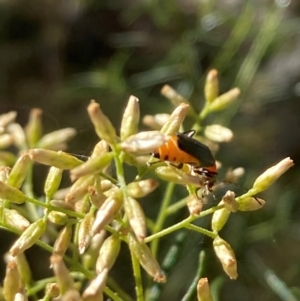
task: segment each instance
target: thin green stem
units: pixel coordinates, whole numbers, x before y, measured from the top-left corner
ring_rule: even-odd
[[[169,182],[171,183],[168,183],[166,191],[162,202],[161,207],[159,211],[159,214],[154,227],[154,231],[152,232],[156,233],[159,232],[162,228],[165,220],[167,216],[167,212],[166,210],[171,200],[172,195],[175,185],[173,182]],[[151,250],[154,257],[156,257],[157,252],[159,244],[159,238],[155,239],[151,242]]]
[[[144,301],[143,288],[142,282],[140,265],[139,261],[133,252],[131,252],[131,256],[133,271],[134,276],[135,280],[135,284],[136,298],[137,301]]]
[[[159,232],[149,236],[145,238],[144,242],[146,243],[150,242],[158,237],[162,237],[173,232],[185,227],[195,220],[196,220],[204,216],[211,214],[216,211],[220,209],[224,208],[224,205],[217,205],[219,206],[215,206],[202,212],[198,215],[197,216],[193,215],[191,215],[187,218],[178,223],[163,230]]]
[[[214,239],[217,235],[217,234],[204,228],[196,226],[197,225],[191,224],[189,224],[185,226],[185,228],[193,230],[202,234],[204,234]]]
[[[124,301],[124,300],[120,298],[117,294],[113,292],[110,288],[106,287],[104,289],[104,293],[108,296],[114,301]]]

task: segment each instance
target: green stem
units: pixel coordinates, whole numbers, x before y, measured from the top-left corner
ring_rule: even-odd
[[[124,300],[120,298],[117,294],[113,292],[110,288],[106,287],[104,289],[104,293],[108,296],[114,301],[124,301]]]
[[[131,257],[133,269],[133,272],[135,280],[135,284],[136,298],[137,301],[144,301],[143,288],[142,282],[140,265],[139,261],[132,251],[131,253]]]
[[[185,226],[185,228],[193,230],[202,234],[204,234],[214,239],[217,235],[217,234],[204,228],[196,226],[197,225],[191,224],[189,224]]]
[[[145,238],[144,242],[146,243],[150,242],[155,239],[159,237],[162,237],[173,232],[186,227],[192,222],[204,216],[211,214],[216,211],[220,209],[224,208],[224,205],[217,205],[219,206],[215,206],[202,212],[198,215],[197,216],[193,215],[191,215],[187,218],[178,223],[163,230],[159,232],[149,236]]]
[[[167,188],[160,208],[158,217],[155,224],[153,231],[153,233],[155,233],[159,232],[162,228],[165,220],[167,216],[167,208],[171,200],[172,195],[175,185],[172,181],[167,186]],[[157,252],[159,244],[159,239],[157,238],[151,242],[151,250],[154,257],[156,257]]]

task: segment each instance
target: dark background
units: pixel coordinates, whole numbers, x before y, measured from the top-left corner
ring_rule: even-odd
[[[220,123],[231,128],[235,135],[233,142],[222,146],[216,156],[225,168],[245,166],[246,174],[239,183],[249,188],[257,176],[268,167],[290,155],[297,165],[261,196],[268,202],[261,211],[233,214],[221,235],[231,244],[237,254],[239,277],[237,281],[231,281],[225,276],[211,250],[211,241],[194,233],[188,232],[179,258],[160,300],[180,300],[187,289],[195,273],[199,250],[207,250],[206,274],[220,300],[249,300],[266,301],[289,300],[273,292],[264,272],[271,270],[300,298],[300,223],[299,188],[300,114],[300,6],[298,1],[244,1],[240,0],[214,1],[171,0],[165,1],[118,0],[114,1],[70,1],[2,0],[0,4],[0,114],[13,110],[18,112],[18,123],[25,125],[31,108],[37,107],[42,108],[45,133],[65,127],[75,127],[79,133],[70,145],[69,152],[80,154],[88,154],[98,140],[85,111],[90,99],[96,99],[118,129],[123,111],[130,93],[140,98],[141,114],[170,113],[173,107],[160,93],[161,86],[168,83],[189,100],[198,112],[203,105],[203,84],[205,75],[211,67],[219,69],[221,93],[237,85],[243,91],[238,102],[227,110],[208,118],[207,123]],[[126,266],[127,255],[125,251],[124,262],[120,261],[113,273],[127,292],[133,293],[133,282],[127,279],[131,272],[130,265]],[[47,262],[39,266],[31,259],[36,279],[49,275],[48,254],[36,247],[27,253]],[[146,212],[154,216],[164,191],[163,184],[151,197],[142,203]],[[8,249],[14,238],[0,232],[2,255]],[[163,240],[159,261],[174,239],[172,235]],[[178,195],[184,196],[186,192],[179,187],[173,201],[177,200]],[[187,212],[182,210],[175,218],[181,219],[186,216]],[[42,183],[35,182],[37,194]]]

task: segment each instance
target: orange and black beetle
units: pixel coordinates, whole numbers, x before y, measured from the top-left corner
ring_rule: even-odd
[[[192,130],[185,132],[171,135],[169,140],[152,153],[153,156],[163,161],[167,161],[173,163],[178,164],[177,167],[180,168],[185,164],[191,165],[193,172],[199,174],[205,178],[205,185],[208,189],[210,191],[216,180],[217,173],[216,164],[215,160],[212,154],[210,149],[204,144],[193,138],[192,138],[196,131]]]

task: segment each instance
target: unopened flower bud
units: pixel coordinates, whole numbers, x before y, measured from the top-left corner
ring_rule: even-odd
[[[124,209],[129,221],[131,227],[138,240],[141,241],[145,238],[146,234],[146,220],[144,212],[140,204],[134,199],[130,197],[126,197],[128,198],[124,198]]]
[[[279,162],[279,163],[266,170],[266,171],[257,178],[253,185],[253,189],[256,190],[256,193],[260,192],[266,189],[272,184],[284,173],[290,168],[295,165],[294,164],[293,160],[288,157]]]
[[[131,153],[146,154],[147,152],[147,154],[153,151],[159,147],[163,144],[168,141],[169,137],[165,136],[161,132],[157,131],[148,131],[146,132],[141,132],[137,134],[131,136],[124,140],[120,145],[123,151]]]
[[[63,129],[57,130],[43,136],[39,141],[37,145],[38,148],[42,148],[52,150],[58,151],[63,149],[59,146],[64,145],[75,136],[77,132],[74,128],[65,128]]]
[[[30,162],[30,158],[28,154],[29,153],[23,153],[16,162],[11,171],[9,177],[7,181],[7,184],[14,187],[19,188],[21,187],[26,177],[28,170]]]
[[[141,265],[145,270],[153,279],[156,282],[162,283],[166,282],[166,277],[160,267],[157,261],[146,244],[137,240],[134,235],[130,234],[128,235],[129,241],[129,247],[139,261]]]
[[[28,262],[26,258],[24,253],[20,253],[19,255],[15,257],[15,261],[16,261],[19,273],[22,280],[25,285],[28,286],[31,284],[32,280],[32,275],[30,267]]]
[[[79,226],[78,233],[78,243],[79,253],[82,254],[83,254],[89,245],[91,241],[92,235],[92,227],[95,219],[94,215],[94,211],[90,211],[89,213],[85,215]]]
[[[104,115],[101,109],[99,104],[92,100],[88,107],[88,113],[95,128],[97,135],[102,139],[109,143],[109,144],[113,144],[117,143],[118,137],[117,139],[116,131],[111,122],[106,115]]]
[[[83,162],[77,158],[71,155],[61,151],[56,152],[56,151],[49,150],[43,149],[31,149],[30,151],[29,149],[29,154],[30,158],[34,161],[45,165],[54,166],[60,169],[71,169],[76,167],[82,164]]]
[[[62,256],[58,255],[55,254],[50,257],[51,265],[52,267],[58,283],[61,295],[64,295],[68,290],[72,290],[74,287],[74,283],[69,271],[63,261]]]
[[[64,202],[66,201],[60,200],[52,200],[50,201],[50,205],[51,205],[55,207],[63,208],[69,210],[74,211],[74,206],[71,204]]]
[[[51,211],[48,215],[48,220],[53,223],[59,225],[65,225],[68,221],[68,217],[65,213],[57,211]]]
[[[112,221],[116,213],[118,212],[122,205],[122,196],[117,193],[115,193],[115,194],[107,198],[107,199],[100,208],[97,212],[95,220],[92,229],[92,233],[93,235],[102,230],[104,226],[105,226]]]
[[[178,107],[177,106],[170,116],[169,120],[165,123],[160,132],[164,134],[165,135],[170,135],[175,133],[178,132],[181,125],[187,113],[188,113],[189,105],[185,103],[181,103]]]
[[[0,198],[9,200],[10,201],[14,203],[20,204],[26,201],[27,197],[25,194],[18,189],[14,187],[8,185],[0,181]]]
[[[96,270],[98,275],[99,274],[104,270],[110,270],[114,264],[116,260],[120,250],[120,241],[119,237],[115,235],[111,235],[105,240],[100,249],[99,255],[97,259],[96,266]]]
[[[28,124],[26,126],[25,131],[29,147],[31,148],[36,147],[38,141],[39,141],[42,134],[42,124],[41,117],[43,112],[40,108],[35,108],[30,111],[30,112]]]
[[[204,186],[205,182],[203,178],[186,173],[179,169],[169,166],[160,166],[155,169],[155,171],[158,175],[161,178],[167,181],[170,181],[179,184],[185,185]]]
[[[157,188],[159,184],[156,180],[152,179],[145,179],[147,180],[143,180],[130,183],[127,187],[127,191],[128,195],[134,198],[141,198],[149,194]]]
[[[63,256],[70,245],[71,240],[72,236],[72,227],[69,223],[69,225],[65,226],[59,233],[54,245],[53,250],[54,248],[54,254],[60,255]]]
[[[238,203],[238,210],[243,211],[254,211],[262,208],[265,204],[265,200],[264,200],[260,198],[252,197],[248,197],[246,198],[240,198],[239,202]]]
[[[99,209],[107,198],[107,197],[98,187],[90,186],[88,187],[88,191],[90,198],[90,200],[95,207]]]
[[[207,75],[205,84],[204,89],[205,98],[208,103],[209,103],[213,102],[218,96],[219,94],[219,87],[218,74],[217,70],[213,69],[209,71]]]
[[[38,241],[41,236],[42,236],[46,229],[46,224],[44,220],[40,219],[30,225],[22,234],[17,240],[11,248],[9,252],[13,255],[11,256],[16,256],[22,252],[29,248]]]
[[[132,135],[137,133],[138,129],[138,125],[140,117],[139,101],[136,97],[131,95],[128,102],[127,106],[123,115],[120,132],[120,137],[122,141]]]
[[[191,215],[199,215],[202,210],[203,206],[203,200],[198,198],[196,195],[190,195],[186,198],[187,206]]]
[[[233,136],[233,134],[231,130],[230,129],[217,124],[213,124],[215,125],[206,126],[204,132],[205,136],[212,141],[220,143],[224,142],[228,142],[232,140]]]
[[[165,84],[161,90],[161,94],[165,96],[165,97],[169,99],[172,104],[177,107],[178,106],[179,106],[183,103],[187,103],[187,100],[175,90],[170,86]]]
[[[16,111],[12,111],[4,114],[2,114],[0,116],[0,133],[3,133],[8,125],[16,120],[17,113]]]
[[[99,256],[99,251],[103,243],[106,236],[106,232],[107,231],[103,230],[98,233],[96,233],[92,238],[89,247],[83,256],[83,264],[86,269],[90,269],[93,267],[94,269],[97,260]]]
[[[238,179],[244,175],[245,171],[245,169],[241,167],[237,167],[239,168],[232,169],[228,169],[226,173],[225,178],[226,182],[234,183],[237,182]]]
[[[17,211],[13,209],[10,209],[4,208],[4,219],[6,224],[15,229],[23,231],[29,227],[30,226],[30,222]]]
[[[111,152],[109,153],[104,154],[101,156],[92,158],[86,162],[79,166],[71,170],[70,175],[71,173],[71,180],[73,181],[81,177],[86,175],[97,174],[110,164],[113,158],[113,154]]]
[[[13,142],[13,137],[9,134],[0,134],[0,149],[5,149],[9,147]],[[0,130],[1,132],[1,127]]]
[[[17,123],[12,123],[8,125],[7,130],[13,138],[14,144],[17,147],[21,150],[25,150],[27,147],[26,143],[26,139],[24,131],[22,127]]]
[[[232,212],[236,212],[237,211],[239,206],[235,198],[235,193],[232,191],[228,190],[224,196],[223,196],[222,200],[225,208],[228,210]]]
[[[213,243],[214,249],[217,256],[221,262],[222,265],[224,270],[228,276],[232,279],[236,279],[238,275],[237,272],[237,264],[234,252],[229,244],[224,240],[218,236],[214,239]]]
[[[235,101],[240,94],[240,90],[237,88],[233,88],[227,92],[217,97],[209,106],[209,111],[212,112],[222,110],[229,106],[229,105]]]
[[[53,166],[50,168],[45,182],[44,189],[45,194],[48,199],[51,199],[56,191],[58,190],[62,178],[62,174],[63,170]]]
[[[47,283],[45,290],[46,295],[50,297],[50,298],[54,298],[58,297],[60,293],[58,284],[56,283]]]
[[[108,274],[108,270],[106,269],[104,270],[102,270],[101,273],[98,274],[95,279],[93,279],[89,285],[85,290],[83,293],[82,298],[83,296],[83,301],[103,301],[103,290],[106,284]]]
[[[223,209],[216,210],[213,214],[211,223],[212,229],[213,231],[218,232],[223,228],[227,221],[229,217],[231,212],[227,209],[225,208],[221,208]],[[223,200],[222,199],[218,205],[222,205],[224,204]]]
[[[0,181],[6,183],[7,183],[8,178],[11,171],[11,168],[6,166],[0,166]]]
[[[65,199],[67,203],[73,204],[80,200],[87,194],[89,186],[94,184],[95,180],[95,176],[93,175],[87,175],[81,177],[74,182],[66,196]]]
[[[213,301],[212,295],[211,295],[209,283],[207,278],[200,278],[197,285],[197,293],[198,301]]]
[[[160,130],[165,123],[169,120],[170,116],[170,114],[156,114],[154,115],[145,115],[143,118],[143,124],[144,124],[153,130]]]
[[[28,301],[28,298],[26,292],[25,287],[22,288],[18,290],[20,291],[15,295],[14,301]]]
[[[91,159],[97,157],[101,156],[109,152],[109,144],[104,140],[102,140],[98,142],[95,146],[91,155]]]
[[[14,301],[15,296],[18,292],[20,287],[20,278],[16,263],[13,259],[7,263],[6,268],[6,272],[5,277],[3,283],[3,295],[6,301]]]

